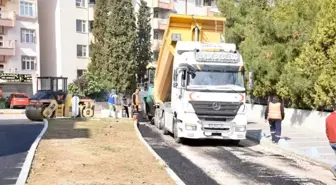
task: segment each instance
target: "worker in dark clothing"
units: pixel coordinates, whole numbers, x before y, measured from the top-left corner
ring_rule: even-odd
[[[281,136],[281,123],[284,118],[285,115],[284,110],[284,106],[280,101],[278,96],[274,96],[268,104],[266,108],[265,115],[265,121],[267,124],[267,120],[269,122],[271,134],[272,136],[272,141],[277,144]]]
[[[126,97],[127,96],[123,96],[122,101],[123,108],[125,111],[127,118],[129,118],[129,116],[128,103]]]

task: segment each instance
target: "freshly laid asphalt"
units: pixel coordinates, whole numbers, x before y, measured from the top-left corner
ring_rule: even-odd
[[[0,115],[0,185],[4,185],[15,184],[19,175],[28,151],[32,144],[43,128],[43,124],[38,122],[31,122],[26,119],[24,115]]]
[[[197,141],[197,142],[189,144],[190,149],[202,153],[206,153],[207,159],[215,159],[219,161],[223,161],[223,169],[225,169],[239,178],[243,178],[246,184],[261,184],[284,185],[297,185],[310,184],[321,185],[326,183],[313,179],[296,177],[290,174],[290,172],[282,171],[260,164],[248,161],[249,162],[243,161],[231,151],[235,151],[251,157],[256,158],[266,155],[272,156],[274,154],[267,154],[260,152],[259,153],[251,150],[241,145],[237,146],[230,146],[222,147],[220,143],[218,146],[210,144],[211,149],[205,150],[204,144],[206,145],[210,143],[204,142],[202,145],[201,141]],[[179,152],[178,149],[181,145],[172,142],[170,136],[164,136],[155,128],[147,123],[139,124],[139,129],[142,135],[147,142],[153,149],[181,179],[187,185],[217,185],[219,183],[210,177],[201,169],[192,162],[184,155]],[[289,165],[295,165],[295,164],[283,156],[273,156],[280,159],[283,158],[283,162]]]

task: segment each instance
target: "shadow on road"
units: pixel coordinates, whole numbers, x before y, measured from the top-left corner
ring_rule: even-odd
[[[41,131],[43,127],[43,123],[34,122],[36,123],[30,123],[26,120],[0,120],[0,157],[15,154],[26,152],[29,150],[32,144]]]

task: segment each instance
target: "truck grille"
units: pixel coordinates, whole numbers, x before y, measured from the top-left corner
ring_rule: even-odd
[[[190,101],[190,103],[193,107],[195,111],[195,113],[200,117],[204,117],[202,118],[208,117],[208,119],[213,116],[218,117],[216,116],[220,116],[220,119],[231,118],[235,117],[240,107],[243,103],[235,102],[220,102],[200,101]]]

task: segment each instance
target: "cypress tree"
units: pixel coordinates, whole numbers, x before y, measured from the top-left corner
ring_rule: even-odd
[[[137,67],[137,73],[139,77],[143,77],[146,71],[146,65],[152,61],[151,40],[151,16],[150,9],[147,5],[146,1],[142,0],[141,1],[139,10],[137,14],[137,36],[136,43],[137,53],[136,57]]]
[[[134,12],[134,8],[132,4],[131,0],[110,0],[107,5],[109,10],[108,15],[106,33],[104,34],[105,40],[105,46],[107,49],[107,60],[106,65],[103,66],[104,70],[103,71],[105,83],[108,89],[114,89],[120,92],[127,92],[134,91],[135,85],[135,76],[137,68],[136,61],[136,49],[135,44],[136,36],[136,28]]]

